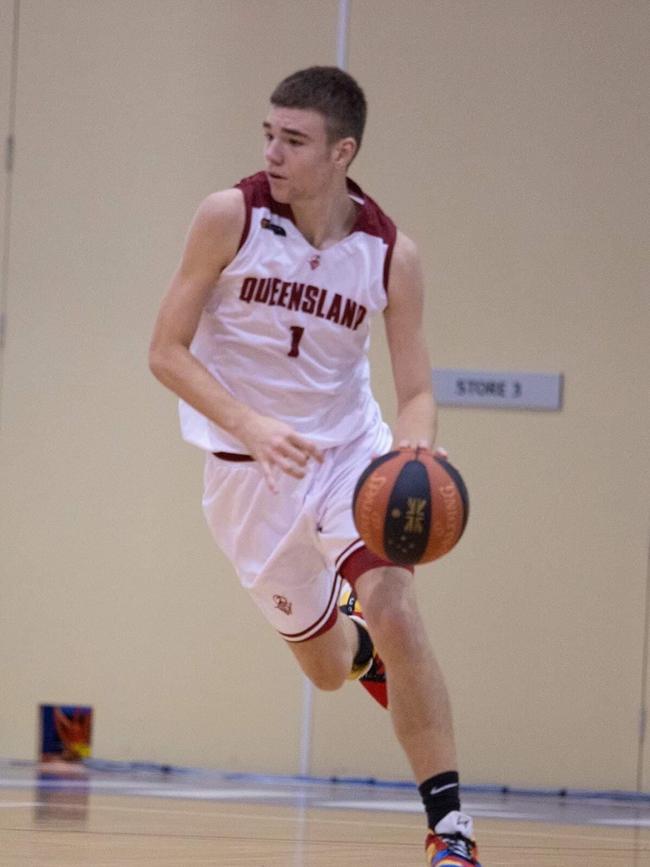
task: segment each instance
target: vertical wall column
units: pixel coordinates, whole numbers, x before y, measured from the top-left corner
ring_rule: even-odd
[[[4,347],[9,273],[10,241],[15,122],[16,87],[17,73],[20,0],[0,0],[0,129],[2,137],[2,180],[0,184],[0,421],[2,413],[3,351]]]
[[[303,700],[301,726],[299,765],[299,774],[308,775],[311,771],[312,741],[314,702],[314,687],[307,677],[304,677],[303,686]],[[336,65],[345,70],[347,66],[350,7],[351,0],[339,0],[336,34]]]
[[[650,693],[650,539],[649,541],[647,567],[647,576],[645,610],[645,623],[641,693],[641,702],[639,728],[639,744],[637,778],[637,791],[642,792],[650,792],[650,746],[648,732],[648,704]]]

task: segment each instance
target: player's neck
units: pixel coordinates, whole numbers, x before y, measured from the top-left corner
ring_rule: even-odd
[[[355,203],[349,196],[345,179],[343,183],[329,189],[325,195],[303,200],[292,202],[292,209],[296,226],[301,233],[313,247],[323,250],[334,245],[349,234],[356,220],[357,209]]]

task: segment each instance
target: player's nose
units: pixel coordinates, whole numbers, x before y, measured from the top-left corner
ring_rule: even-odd
[[[277,166],[281,164],[282,160],[282,151],[280,143],[275,139],[268,142],[267,143],[264,150],[264,157],[268,165],[272,165]]]

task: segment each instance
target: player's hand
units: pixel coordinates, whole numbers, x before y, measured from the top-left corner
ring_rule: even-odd
[[[431,447],[429,442],[425,440],[415,442],[407,439],[403,439],[397,444],[397,448],[415,448],[417,447],[430,449]],[[437,446],[434,451],[434,455],[444,460],[448,460],[448,451],[442,447]]]
[[[278,420],[256,414],[248,416],[242,430],[237,432],[238,438],[244,443],[252,457],[259,463],[267,483],[272,491],[277,493],[278,488],[276,479],[279,471],[299,479],[304,477],[308,461],[312,458],[322,463],[323,457],[321,452],[314,443],[296,432],[287,424]]]

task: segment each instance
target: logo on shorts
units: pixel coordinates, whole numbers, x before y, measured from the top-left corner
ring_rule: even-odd
[[[274,595],[273,600],[275,604],[275,607],[287,615],[291,615],[292,611],[292,603],[286,599],[286,597],[279,595]]]

